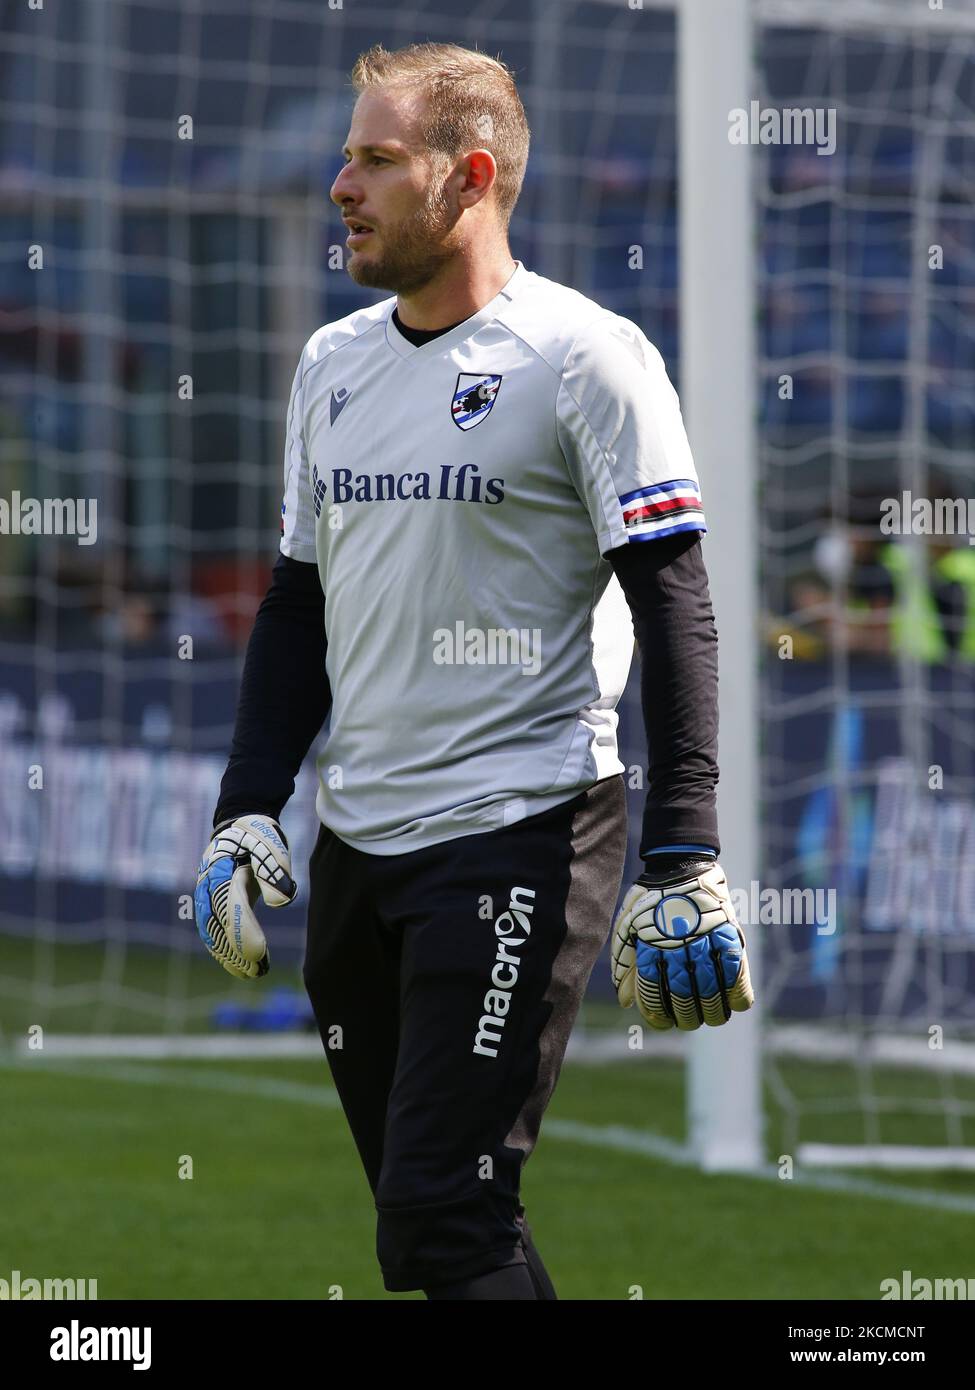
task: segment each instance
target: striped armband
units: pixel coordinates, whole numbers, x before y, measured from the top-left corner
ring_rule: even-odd
[[[682,531],[707,531],[699,485],[692,479],[678,479],[650,485],[627,493],[619,497],[628,540],[641,541],[663,537]]]

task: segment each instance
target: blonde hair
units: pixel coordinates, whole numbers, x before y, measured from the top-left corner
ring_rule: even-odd
[[[414,87],[427,99],[420,118],[422,137],[427,148],[451,160],[476,147],[490,150],[498,166],[494,192],[501,223],[506,230],[523,184],[531,134],[513,75],[504,63],[477,51],[453,44],[431,43],[412,44],[391,52],[376,44],[358,57],[351,74],[352,86],[359,95],[369,87],[395,86]]]

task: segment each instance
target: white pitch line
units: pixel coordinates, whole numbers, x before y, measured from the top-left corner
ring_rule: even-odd
[[[319,1033],[288,1032],[271,1035],[240,1033],[205,1035],[190,1034],[171,1036],[143,1035],[95,1035],[45,1034],[43,1056],[71,1060],[105,1059],[122,1061],[292,1059],[325,1058]],[[37,1054],[23,1037],[16,1045],[17,1054],[27,1060]]]
[[[0,1068],[24,1071],[31,1067],[90,1079],[142,1084],[149,1082],[181,1089],[192,1088],[310,1105],[335,1111],[341,1108],[337,1094],[331,1087],[281,1080],[241,1077],[220,1070],[178,1069],[140,1064],[110,1063],[78,1067],[61,1060],[46,1062],[36,1053],[33,1060],[0,1056]],[[554,1118],[543,1120],[542,1136],[595,1148],[652,1158],[682,1167],[693,1166],[693,1158],[686,1145],[662,1135],[621,1126],[596,1126]],[[799,1170],[791,1181],[800,1187],[876,1199],[909,1206],[975,1215],[975,1198],[885,1183],[837,1172]],[[754,1172],[700,1174],[745,1180],[782,1182],[777,1165],[771,1163]]]
[[[136,1063],[86,1061],[85,1066],[75,1066],[65,1058],[49,1061],[38,1058],[32,1062],[20,1059],[13,1063],[2,1063],[12,1069],[25,1071],[34,1066],[41,1070],[82,1077],[86,1079],[116,1081],[144,1085],[148,1083],[185,1089],[189,1088],[287,1101],[335,1110],[342,1108],[337,1094],[328,1084],[320,1086],[288,1080],[238,1076],[229,1072],[192,1068],[180,1069]]]
[[[278,1034],[237,1033],[165,1035],[83,1035],[46,1033],[43,1052],[46,1057],[123,1060],[237,1060],[270,1058],[293,1059],[321,1058],[325,1055],[317,1032],[292,1031]],[[769,1055],[807,1060],[817,1063],[848,1062],[975,1076],[975,1044],[955,1041],[942,1050],[930,1050],[925,1033],[908,1036],[876,1035],[866,1038],[828,1032],[819,1027],[795,1024],[770,1026],[766,1031],[764,1044]],[[625,1062],[631,1065],[641,1065],[651,1056],[651,1049],[632,1048],[629,1030],[588,1030],[578,1026],[570,1036],[565,1062],[594,1065]],[[690,1037],[677,1031],[652,1038],[652,1055],[655,1060],[687,1060]],[[25,1037],[14,1044],[18,1053],[26,1058],[36,1055]]]
[[[862,1145],[842,1145],[822,1143],[804,1143],[799,1145],[796,1156],[797,1162],[803,1166],[834,1169],[855,1167],[921,1171],[944,1170],[975,1172],[975,1148],[969,1147],[892,1145],[888,1144]]]
[[[244,1033],[190,1034],[169,1036],[147,1035],[83,1035],[46,1033],[44,1040],[44,1057],[73,1060],[103,1059],[124,1061],[203,1060],[292,1059],[325,1058],[319,1034],[293,1031],[274,1035]],[[577,1030],[569,1039],[567,1061],[593,1063],[640,1060],[640,1054],[628,1048],[626,1035],[589,1035]],[[655,1056],[680,1056],[680,1049],[672,1050],[670,1038],[656,1040]],[[16,1045],[17,1054],[28,1060],[37,1054],[27,1038],[20,1038]]]

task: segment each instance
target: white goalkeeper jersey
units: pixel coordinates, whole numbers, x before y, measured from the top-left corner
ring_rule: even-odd
[[[325,596],[326,663],[333,699],[329,736],[319,761],[318,815],[341,840],[367,853],[390,855],[506,826],[562,803],[623,768],[617,750],[617,711],[635,647],[630,611],[605,552],[685,530],[705,530],[699,488],[677,400],[658,352],[632,322],[519,264],[503,289],[474,316],[422,346],[414,346],[395,328],[393,297],[320,328],[307,343],[296,371],[288,415],[281,550],[294,560],[317,563]]]

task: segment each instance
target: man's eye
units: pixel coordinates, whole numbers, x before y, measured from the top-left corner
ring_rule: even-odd
[[[389,160],[383,157],[379,156],[372,156],[371,162],[375,164],[384,164],[390,162]]]

